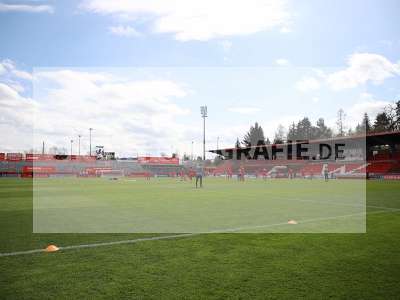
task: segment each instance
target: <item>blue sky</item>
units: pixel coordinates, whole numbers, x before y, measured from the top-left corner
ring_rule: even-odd
[[[5,151],[28,149],[29,145],[24,135],[29,134],[29,123],[26,119],[46,103],[46,90],[57,72],[67,70],[78,72],[71,78],[81,78],[82,73],[108,73],[107,82],[85,77],[87,85],[98,84],[101,92],[107,83],[115,83],[114,88],[138,88],[137,81],[147,86],[144,80],[156,81],[155,88],[162,82],[161,90],[167,94],[150,92],[137,101],[155,100],[154,104],[163,107],[163,100],[167,102],[173,110],[158,111],[157,118],[166,122],[145,123],[149,118],[140,119],[146,128],[132,127],[128,133],[135,132],[131,138],[117,139],[106,130],[97,132],[98,141],[126,156],[135,151],[153,154],[172,151],[189,152],[191,141],[195,141],[195,152],[200,151],[199,106],[206,103],[210,108],[208,148],[215,148],[216,138],[220,136],[220,146],[231,146],[237,136],[241,137],[248,126],[255,121],[261,123],[270,139],[279,123],[284,125],[303,116],[310,116],[313,121],[320,116],[333,126],[337,110],[342,107],[348,115],[348,126],[354,126],[358,121],[356,117],[366,111],[373,115],[384,106],[399,98],[400,28],[398,18],[400,3],[396,1],[239,1],[113,1],[93,0],[85,1],[8,1],[0,0],[0,35],[2,42],[0,48],[0,100],[3,119],[1,125]],[[63,144],[67,148],[69,139],[74,139],[79,128],[50,133],[36,129],[37,140],[47,139],[49,145]],[[43,70],[54,74],[45,81],[35,81],[33,86],[42,97],[33,97],[30,76],[34,69],[39,75]],[[125,131],[116,113],[110,120],[110,129]],[[83,93],[73,95],[77,104],[89,105]],[[155,147],[151,138],[154,131],[146,131],[150,126],[162,137]],[[55,84],[60,93],[71,87],[65,82]],[[81,127],[102,127],[93,117],[92,124],[81,123]],[[38,113],[44,118],[48,117],[50,109],[57,109],[48,104],[46,110]],[[65,117],[64,124],[70,124],[74,119]],[[130,112],[134,120],[137,116],[133,108]],[[48,126],[54,128],[52,121],[49,117]],[[130,139],[146,141],[138,144]],[[171,134],[168,138],[162,128]],[[86,138],[82,147],[87,148]]]

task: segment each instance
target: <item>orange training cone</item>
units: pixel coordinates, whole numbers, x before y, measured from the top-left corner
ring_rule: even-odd
[[[59,250],[59,249],[60,248],[55,245],[51,245],[53,244],[49,245],[45,248],[45,252],[55,252]]]
[[[298,224],[298,222],[294,220],[290,220],[289,219],[288,224],[294,225]]]

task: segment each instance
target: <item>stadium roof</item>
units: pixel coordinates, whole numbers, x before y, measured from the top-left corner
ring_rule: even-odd
[[[347,140],[357,141],[361,141],[365,140],[366,144],[370,146],[394,143],[400,143],[400,131],[394,131],[390,132],[380,132],[349,136],[339,137],[335,137],[326,139],[308,140],[307,143],[312,144],[329,143],[342,141]],[[249,149],[256,148],[262,146],[270,147],[275,146],[286,147],[284,146],[291,145],[301,143],[306,140],[298,140],[290,143],[262,145],[240,148],[243,149]],[[233,151],[238,149],[236,148],[227,148],[223,149],[209,150],[208,152],[214,153],[222,156],[224,151]]]

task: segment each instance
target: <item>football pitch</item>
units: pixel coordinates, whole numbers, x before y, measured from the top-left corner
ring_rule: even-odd
[[[365,181],[357,180],[329,181],[315,180],[275,180],[249,179],[242,183],[232,179],[210,177],[205,180],[205,187],[197,190],[193,182],[172,178],[159,178],[148,181],[141,179],[129,179],[111,180],[102,178],[88,179],[65,178],[61,179],[35,179],[33,186],[33,201],[34,233],[40,233],[188,233],[245,232],[249,233],[262,232],[365,232],[365,202],[366,194]],[[289,219],[297,222],[297,226],[288,226]],[[386,210],[385,206],[375,206],[376,211]]]
[[[0,179],[0,220],[1,234],[0,253],[7,254],[0,257],[1,298],[14,299],[83,298],[126,299],[147,298],[158,299],[203,298],[226,299],[289,299],[307,298],[398,299],[400,271],[399,237],[400,231],[400,181],[369,181],[366,185],[366,196],[353,191],[363,189],[365,182],[349,180],[334,180],[327,182],[319,180],[249,180],[243,183],[222,178],[205,178],[204,189],[194,189],[194,183],[165,178],[147,180],[139,179],[133,180],[71,179],[39,179],[33,185],[31,180]],[[32,233],[35,213],[40,210],[53,212],[48,215],[39,214],[39,225],[35,230],[48,233]],[[61,250],[54,253],[36,252],[49,244],[59,245]],[[366,233],[345,233],[363,229],[366,212]],[[168,228],[162,234],[148,231],[156,228]],[[40,194],[40,203],[33,201],[36,192]],[[286,224],[292,219],[299,223],[294,225]],[[140,223],[132,223],[132,219],[140,219]],[[137,217],[128,218],[136,211]],[[132,227],[136,233],[127,233]],[[79,233],[84,232],[110,232],[106,233]]]

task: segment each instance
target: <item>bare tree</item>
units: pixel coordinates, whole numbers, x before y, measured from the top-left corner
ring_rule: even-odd
[[[285,129],[283,125],[279,124],[277,129],[275,133],[274,142],[274,144],[283,144],[285,140]]]
[[[345,121],[346,115],[343,109],[341,108],[340,108],[337,114],[337,119],[336,123],[338,130],[338,136],[344,136],[345,134]]]

